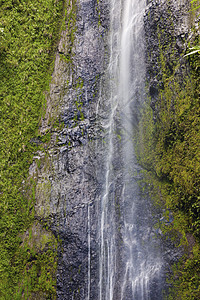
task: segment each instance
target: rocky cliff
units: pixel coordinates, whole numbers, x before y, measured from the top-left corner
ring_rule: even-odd
[[[34,180],[35,192],[35,222],[22,238],[25,242],[31,231],[40,251],[52,249],[54,263],[53,267],[58,299],[97,299],[97,291],[99,271],[98,219],[97,215],[105,170],[103,154],[105,150],[104,139],[105,133],[101,126],[107,116],[106,89],[104,96],[100,95],[100,87],[105,84],[104,72],[108,61],[107,35],[109,28],[109,2],[101,0],[66,1],[67,9],[60,40],[56,51],[55,66],[49,91],[46,95],[46,112],[40,123],[40,135],[44,137],[43,148],[37,152],[29,171],[30,177]],[[197,231],[199,225],[198,212],[198,169],[196,165],[198,142],[198,135],[193,135],[199,131],[196,117],[198,113],[197,96],[195,82],[195,66],[183,57],[187,50],[189,42],[193,43],[197,35],[198,20],[195,13],[188,13],[190,6],[188,1],[148,1],[144,19],[145,31],[147,77],[147,87],[150,97],[150,105],[142,116],[139,128],[138,158],[145,169],[151,170],[156,179],[155,189],[160,200],[164,213],[165,226],[161,228],[162,234],[170,228],[170,238],[178,230],[182,233],[177,236],[183,238],[187,245],[187,251],[197,260],[192,247],[197,244],[190,230]],[[179,252],[164,248],[165,259],[172,263],[178,260]],[[117,170],[120,163],[120,151],[118,151],[115,167]],[[35,293],[32,298],[45,299],[46,295]],[[190,293],[198,283],[195,276]],[[183,296],[189,289],[189,283],[183,289]],[[193,291],[194,299],[198,296],[198,291]],[[192,121],[195,129],[190,132]],[[191,110],[194,117],[191,122],[190,115]],[[45,242],[40,240],[37,236],[42,236]],[[192,205],[187,204],[190,196]],[[166,246],[173,247],[170,241]],[[171,210],[173,213],[173,223],[171,219]]]
[[[152,188],[151,192],[156,203],[165,208],[164,213],[165,225],[162,220],[160,226],[163,233],[178,244],[183,246],[187,255],[180,265],[174,268],[174,276],[172,280],[175,288],[172,299],[199,299],[199,279],[197,274],[200,268],[198,251],[199,247],[199,170],[199,120],[199,59],[198,54],[185,57],[191,47],[198,43],[199,29],[199,18],[198,11],[187,1],[148,1],[144,19],[145,31],[147,78],[147,90],[149,97],[140,120],[137,148],[139,161],[147,171],[147,176]],[[170,250],[171,246],[169,245],[167,259],[168,263],[173,263],[176,259]]]
[[[99,107],[98,99],[100,82],[104,69],[106,50],[105,37],[108,27],[108,3],[104,1],[82,1],[69,1],[68,8],[68,13],[56,54],[55,67],[47,100],[47,107],[46,114],[42,121],[40,130],[42,134],[51,133],[51,137],[47,144],[45,152],[39,151],[30,169],[30,174],[36,179],[36,190],[35,217],[49,228],[59,240],[57,270],[57,299],[97,299],[98,274],[97,219],[96,212],[101,189],[101,172],[98,168],[101,164],[101,146],[97,147],[99,143],[97,139],[103,134],[99,124]],[[58,124],[52,126],[56,119]],[[91,283],[87,281],[91,278]]]

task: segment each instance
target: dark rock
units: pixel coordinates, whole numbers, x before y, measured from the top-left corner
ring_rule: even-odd
[[[30,169],[30,173],[36,177],[38,173],[36,189],[36,202],[35,207],[36,219],[47,223],[52,231],[61,241],[58,251],[57,294],[58,299],[67,300],[75,299],[86,300],[88,293],[88,251],[90,251],[90,274],[91,279],[90,290],[90,299],[97,299],[98,273],[98,266],[97,207],[102,187],[101,179],[103,171],[103,163],[101,158],[102,146],[98,147],[99,142],[103,135],[100,125],[100,109],[97,111],[99,89],[101,77],[104,72],[106,47],[104,37],[109,26],[109,2],[104,0],[96,1],[86,1],[80,0],[77,5],[75,38],[72,50],[73,54],[72,66],[61,57],[69,55],[68,48],[67,31],[62,32],[55,63],[55,68],[52,78],[49,96],[47,96],[47,111],[40,130],[42,134],[50,130],[54,132],[48,150],[48,154],[38,152],[38,157],[44,157],[39,169],[35,163]],[[63,128],[53,129],[50,124],[57,118],[61,124],[65,124]],[[90,250],[87,243],[90,234]],[[99,171],[100,160],[102,165]]]
[[[180,63],[179,67],[176,68],[176,76],[179,76],[180,81],[183,76],[182,70],[186,67],[187,63],[185,58],[183,56],[185,53],[187,45],[187,41],[191,40],[191,23],[189,13],[190,7],[190,3],[186,0],[180,2],[178,1],[170,1],[160,0],[158,1],[147,1],[147,6],[144,18],[145,39],[146,45],[146,54],[147,76],[149,88],[149,93],[151,97],[151,105],[154,115],[154,120],[158,119],[157,101],[159,101],[159,93],[163,88],[162,76],[164,71],[169,74],[173,75],[175,64]],[[165,62],[165,66],[162,65],[160,54],[164,55]]]

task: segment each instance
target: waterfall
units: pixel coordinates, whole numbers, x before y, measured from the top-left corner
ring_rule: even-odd
[[[104,186],[100,205],[99,236],[100,249],[99,254],[99,300],[131,300],[162,299],[162,284],[161,275],[162,261],[159,249],[159,243],[154,237],[152,226],[148,197],[143,195],[139,189],[138,180],[140,176],[140,168],[137,163],[134,151],[134,144],[133,129],[137,121],[139,108],[143,103],[145,95],[145,74],[143,28],[143,16],[146,0],[111,0],[110,7],[109,62],[105,75],[107,84],[102,96],[106,98],[108,115],[107,122],[104,123],[105,137],[105,167]]]

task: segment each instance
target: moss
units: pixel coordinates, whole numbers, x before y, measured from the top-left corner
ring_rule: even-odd
[[[98,26],[101,26],[101,15],[100,4],[100,0],[97,0],[97,4],[96,9],[98,16]]]
[[[49,180],[45,180],[37,184],[36,189],[36,200],[37,198],[36,207],[36,214],[41,217],[48,217],[50,212],[50,204],[51,188],[51,184]]]
[[[157,30],[157,35],[159,40],[158,47],[158,55],[159,73],[157,77],[161,87],[158,86],[158,94],[154,106],[154,111],[151,107],[151,97],[146,103],[141,114],[141,118],[139,126],[139,130],[136,135],[136,149],[139,162],[146,170],[146,181],[155,204],[165,209],[164,218],[167,222],[158,224],[164,234],[172,239],[178,247],[181,245],[185,247],[185,255],[179,263],[173,269],[173,275],[170,281],[174,286],[168,299],[200,299],[200,282],[199,278],[200,268],[200,257],[199,253],[200,241],[199,237],[200,229],[200,171],[199,167],[200,151],[200,125],[199,121],[200,109],[199,97],[200,71],[200,64],[199,57],[195,56],[184,62],[177,53],[175,41],[172,34],[170,43],[167,30],[163,31],[158,25]],[[194,243],[191,245],[187,238],[188,234],[193,236]],[[173,222],[169,222],[169,212],[173,212]],[[189,252],[187,248],[191,248]]]
[[[76,16],[76,1],[63,1],[45,0],[38,1],[34,0],[20,1],[2,0],[1,4],[0,21],[1,32],[0,37],[0,72],[1,85],[0,89],[1,103],[0,141],[1,145],[0,162],[0,188],[1,198],[0,207],[1,211],[0,228],[0,299],[40,299],[55,298],[55,293],[56,248],[57,242],[50,232],[43,232],[39,240],[35,239],[34,230],[34,207],[35,197],[40,196],[46,210],[41,214],[48,214],[48,207],[51,185],[46,179],[36,187],[35,180],[30,178],[25,185],[34,153],[48,146],[51,139],[51,131],[47,132],[44,136],[40,136],[38,132],[39,122],[46,109],[45,91],[48,91],[54,64],[54,56],[60,31],[67,23],[68,31],[68,53],[71,53],[74,39]],[[37,167],[37,173],[43,167],[44,163],[41,159]],[[25,239],[23,233],[29,232]]]

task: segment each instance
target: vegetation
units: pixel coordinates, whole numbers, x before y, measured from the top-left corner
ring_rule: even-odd
[[[42,142],[35,142],[36,136],[39,141],[38,125],[42,114],[45,110],[45,96],[44,91],[48,89],[50,79],[53,68],[53,58],[59,35],[60,27],[63,16],[63,9],[64,1],[52,0],[0,0],[0,93],[1,97],[0,116],[0,142],[1,146],[0,155],[0,217],[0,299],[41,299],[45,298],[54,299],[55,290],[56,248],[57,243],[54,237],[41,228],[40,232],[44,238],[43,246],[40,242],[36,248],[31,242],[34,223],[34,182],[30,180],[29,185],[25,184],[29,168],[34,154]],[[23,234],[28,231],[28,238]]]
[[[174,288],[172,289],[170,299],[200,299],[200,214],[200,124],[199,120],[200,112],[200,104],[199,100],[200,94],[200,64],[199,57],[197,53],[192,56],[188,56],[188,62],[179,59],[175,52],[175,41],[166,39],[168,44],[159,43],[159,58],[160,76],[159,80],[160,84],[154,110],[151,107],[151,98],[143,109],[142,116],[139,126],[139,132],[137,138],[137,153],[140,164],[146,169],[146,181],[151,184],[150,188],[152,197],[158,205],[165,208],[164,218],[168,221],[164,224],[160,224],[162,232],[168,237],[175,239],[177,246],[181,245],[185,247],[185,255],[179,263],[175,266],[172,281]],[[170,212],[173,212],[173,222],[169,221]],[[160,33],[160,28],[158,28],[158,37],[161,38]]]
[[[193,3],[193,10],[196,10],[200,8],[199,0],[192,0],[191,3],[192,5]]]
[[[200,54],[200,45],[195,45],[197,46],[192,46],[194,47],[190,48],[190,52],[184,56],[188,56],[193,54],[198,53]],[[199,1],[200,0],[192,0],[191,2],[192,6],[192,10],[195,11],[199,9],[200,8]]]
[[[0,126],[0,231],[0,299],[54,299],[56,282],[55,275],[57,264],[57,246],[58,242],[51,232],[34,219],[35,182],[30,178],[27,184],[28,170],[35,152],[48,142],[50,133],[43,137],[39,136],[38,127],[42,114],[45,110],[45,96],[44,91],[48,90],[53,68],[53,59],[62,21],[67,24],[69,45],[68,54],[60,54],[67,63],[71,61],[72,50],[76,20],[73,11],[64,6],[64,1],[54,0],[0,0],[0,95],[1,99],[0,112],[1,121]],[[159,91],[159,99],[156,103],[155,111],[159,112],[155,122],[152,109],[149,102],[144,109],[139,128],[137,149],[139,162],[147,169],[146,177],[152,184],[152,194],[158,204],[166,206],[165,218],[169,220],[169,211],[173,212],[173,222],[168,226],[161,225],[162,232],[172,236],[178,231],[181,235],[181,244],[185,245],[188,252],[181,262],[174,268],[175,288],[172,292],[172,299],[200,299],[199,277],[200,271],[199,237],[200,231],[200,124],[199,120],[200,110],[199,98],[200,94],[200,63],[198,55],[194,52],[194,56],[189,56],[190,72],[189,77],[186,69],[184,74],[176,75],[181,63],[175,59],[173,70],[169,70],[165,55],[167,48],[160,45],[160,62],[163,86]],[[75,102],[77,110],[83,119],[82,102]],[[77,90],[81,89],[82,81],[77,86]],[[194,242],[190,242],[191,235],[195,237]],[[198,46],[194,46],[193,50],[198,52]],[[71,5],[76,1],[67,1]],[[174,58],[172,52],[170,60]],[[63,8],[65,12],[63,17]]]

